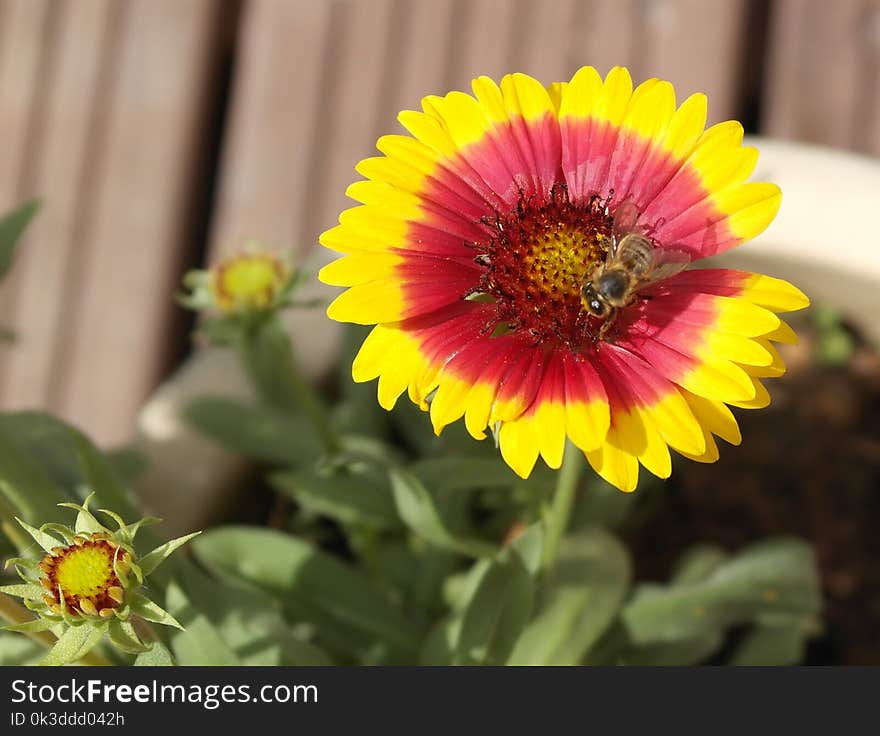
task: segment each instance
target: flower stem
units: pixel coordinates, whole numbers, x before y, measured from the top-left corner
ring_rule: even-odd
[[[336,453],[340,446],[339,439],[331,424],[326,406],[314,389],[302,375],[297,364],[292,343],[278,317],[274,316],[267,321],[254,327],[245,334],[240,346],[242,363],[261,401],[284,410],[301,410],[310,421],[328,453]]]
[[[584,454],[567,440],[562,466],[557,476],[556,486],[551,506],[546,511],[544,516],[545,536],[543,560],[543,566],[545,570],[552,567],[558,553],[559,547],[570,519],[574,504],[581,474],[585,464]]]
[[[19,624],[34,620],[30,612],[5,593],[0,593],[0,618],[10,624]],[[26,636],[36,642],[48,648],[52,648],[57,640],[55,635],[48,631],[40,631],[38,632],[22,632]],[[84,655],[79,661],[92,666],[109,666],[113,664],[97,652],[93,650]]]

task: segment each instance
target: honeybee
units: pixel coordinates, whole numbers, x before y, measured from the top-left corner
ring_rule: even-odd
[[[626,200],[619,205],[615,212],[612,226],[611,243],[605,261],[598,264],[591,270],[581,287],[580,294],[582,306],[590,315],[604,319],[597,338],[602,338],[613,323],[619,311],[633,302],[639,292],[649,286],[683,271],[691,260],[689,254],[682,250],[656,247],[650,238],[638,229],[637,222],[640,213],[632,200]]]

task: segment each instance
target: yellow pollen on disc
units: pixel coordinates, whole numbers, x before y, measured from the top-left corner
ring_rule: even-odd
[[[487,240],[474,246],[481,251],[476,260],[484,269],[476,294],[489,296],[495,304],[496,334],[518,331],[539,342],[546,340],[560,341],[576,349],[592,341],[591,317],[582,306],[581,289],[595,267],[605,259],[611,236],[612,220],[608,207],[610,195],[595,193],[585,200],[572,202],[565,185],[557,183],[543,201],[535,197],[523,195],[511,211],[480,220],[487,229]]]
[[[97,545],[68,547],[56,566],[55,579],[65,595],[80,598],[92,597],[104,592],[115,576],[113,570],[112,548],[108,545],[101,544]]]
[[[602,234],[588,235],[563,223],[559,223],[554,226],[549,226],[539,238],[532,241],[523,259],[524,269],[534,287],[544,295],[554,301],[575,300],[579,299],[580,288],[600,258],[605,256],[600,244]]]

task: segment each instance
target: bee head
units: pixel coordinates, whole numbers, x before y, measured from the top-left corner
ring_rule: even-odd
[[[581,301],[584,308],[592,315],[596,317],[603,318],[607,316],[610,310],[608,304],[600,298],[593,286],[589,281],[581,289]]]

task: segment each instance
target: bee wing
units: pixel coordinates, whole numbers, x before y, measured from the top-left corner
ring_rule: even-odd
[[[671,277],[683,271],[690,264],[691,256],[687,251],[671,248],[655,248],[652,254],[654,261],[649,276],[640,284],[640,288],[651,284],[655,284]]]
[[[636,224],[640,213],[633,200],[627,199],[618,206],[615,211],[612,224],[612,233],[615,244],[626,234],[637,231]]]
[[[640,213],[632,199],[626,199],[616,208],[612,222],[611,241],[611,246],[608,250],[606,256],[606,266],[610,266],[614,261],[621,241],[627,234],[636,232],[636,224]]]

